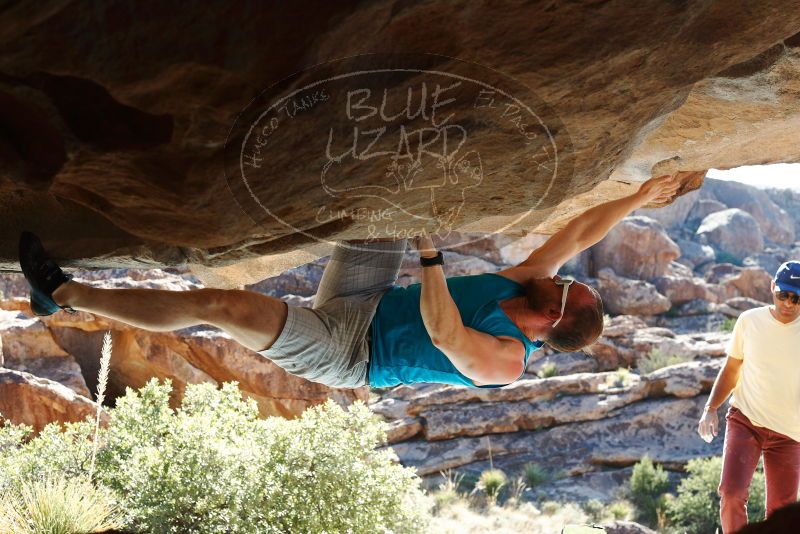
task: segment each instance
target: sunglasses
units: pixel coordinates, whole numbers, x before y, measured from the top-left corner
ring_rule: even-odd
[[[792,305],[797,305],[800,300],[800,295],[792,292],[786,291],[778,291],[774,293],[779,301],[785,301],[788,299]]]
[[[552,326],[554,328],[556,327],[563,317],[564,312],[567,298],[568,291],[570,286],[574,281],[573,279],[562,279],[560,278],[557,280],[554,279],[554,284],[563,286],[562,297],[562,304],[561,309],[560,316],[557,321],[554,322]]]

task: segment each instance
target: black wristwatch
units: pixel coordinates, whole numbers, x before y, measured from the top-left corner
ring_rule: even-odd
[[[443,260],[443,255],[441,251],[438,251],[436,256],[428,258],[426,257],[420,256],[420,263],[422,267],[437,265],[443,265],[444,261]]]

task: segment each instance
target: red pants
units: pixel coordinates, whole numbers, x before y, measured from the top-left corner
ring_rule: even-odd
[[[768,517],[776,510],[797,500],[798,488],[800,484],[800,443],[784,435],[763,427],[755,427],[744,414],[736,408],[731,407],[726,416],[727,425],[725,433],[722,474],[718,491],[721,498],[720,515],[723,534],[732,534],[747,525],[746,505],[751,481],[760,457],[763,451],[764,468],[766,483],[766,512]]]

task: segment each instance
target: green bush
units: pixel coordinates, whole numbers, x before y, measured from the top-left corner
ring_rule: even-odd
[[[582,507],[584,511],[591,521],[596,523],[602,520],[605,511],[604,506],[602,502],[596,499],[590,499],[584,503]]]
[[[644,357],[637,362],[637,367],[641,374],[648,374],[656,370],[673,365],[689,361],[689,358],[684,356],[672,354],[664,354],[661,350],[654,348]]]
[[[624,500],[620,500],[612,503],[607,506],[605,512],[608,516],[615,520],[628,520],[634,516],[634,509],[630,502]]]
[[[495,503],[500,492],[504,488],[508,482],[507,476],[502,470],[496,469],[489,469],[482,472],[475,489],[482,491],[487,497],[491,503]]]
[[[112,489],[120,499],[125,513],[125,529],[165,533],[205,533],[333,532],[422,532],[429,518],[430,500],[424,495],[414,471],[396,464],[393,451],[375,449],[385,438],[384,425],[360,402],[344,410],[332,402],[307,410],[300,418],[290,421],[279,418],[259,419],[255,401],[243,399],[235,383],[225,383],[220,390],[210,384],[188,385],[182,405],[176,412],[169,408],[170,380],[160,386],[154,378],[137,393],[129,389],[110,412],[110,426],[100,431],[95,474],[97,484]],[[21,478],[48,474],[85,475],[90,467],[94,421],[68,424],[65,432],[50,424],[36,439],[24,444],[25,428],[0,427],[0,487],[8,487]]]
[[[669,487],[668,474],[659,466],[655,466],[647,455],[641,461],[634,465],[630,481],[630,487],[631,499],[636,509],[637,520],[651,526],[655,526],[659,521],[659,517],[663,512],[663,504],[662,497]]]
[[[552,362],[548,362],[543,365],[537,375],[541,378],[548,378],[553,377],[558,375],[558,369],[555,363]]]
[[[676,498],[669,503],[667,513],[671,526],[678,532],[694,532],[698,533],[713,532],[717,529],[722,530],[719,521],[719,509],[720,501],[717,491],[720,480],[722,465],[721,457],[690,460],[686,468],[688,474],[678,486]],[[749,519],[754,522],[764,519],[764,482],[763,471],[759,465],[750,486],[750,493],[747,507]]]
[[[529,462],[524,465],[523,472],[524,478],[526,483],[529,488],[534,488],[549,481],[552,477],[550,473],[540,465],[534,462]]]
[[[18,484],[8,488],[0,497],[0,532],[20,534],[80,534],[103,531],[122,527],[122,516],[118,508],[114,496],[105,488],[97,488],[86,478],[67,479],[60,476],[48,476],[41,479],[22,481]]]
[[[734,327],[737,319],[730,317],[724,320],[720,326],[720,331],[729,333],[733,332]]]

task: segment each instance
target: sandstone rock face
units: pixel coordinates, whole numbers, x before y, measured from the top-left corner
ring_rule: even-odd
[[[793,221],[787,212],[774,203],[766,192],[732,181],[726,181],[710,179],[705,189],[723,204],[729,208],[738,208],[748,212],[757,220],[765,238],[778,244],[790,244],[794,242],[795,234]]]
[[[772,280],[772,276],[762,268],[758,267],[744,267],[737,273],[727,277],[723,282],[724,285],[728,285],[733,287],[738,291],[741,296],[751,298],[763,302],[772,302],[770,284]]]
[[[687,216],[686,219],[687,224],[696,228],[707,215],[728,209],[729,206],[717,200],[709,198],[700,198],[692,207]]]
[[[654,315],[668,311],[672,304],[665,296],[661,295],[653,285],[645,281],[628,279],[616,275],[612,269],[604,268],[598,274],[598,289],[603,299],[605,308],[611,313],[622,314]]]
[[[765,247],[759,223],[748,213],[735,207],[708,215],[702,222],[696,233],[699,238],[720,251],[728,254],[737,260],[742,261],[748,254],[759,252]]]
[[[701,267],[715,260],[715,254],[713,248],[707,245],[703,245],[690,240],[680,239],[676,240],[681,252],[680,256],[676,261],[683,263],[693,269]]]
[[[671,276],[664,276],[655,279],[653,282],[659,293],[663,295],[674,305],[679,305],[695,299],[700,299],[712,302],[716,302],[717,296],[705,281],[701,278],[682,278]]]
[[[37,433],[50,423],[61,423],[82,421],[87,417],[96,418],[97,404],[60,383],[44,378],[40,378],[26,372],[0,368],[0,412],[4,418],[15,424],[31,425]],[[108,419],[106,412],[101,410],[101,423],[107,423]]]
[[[595,268],[599,271],[605,268],[611,268],[620,276],[647,280],[664,275],[670,262],[680,256],[680,250],[676,243],[668,236],[661,225],[653,219],[641,216],[627,217],[609,231],[608,235],[592,249]]]
[[[45,235],[47,245],[69,267],[156,267],[189,263],[210,287],[242,287],[327,254],[333,237],[367,237],[369,220],[353,215],[366,204],[350,198],[337,199],[337,207],[354,216],[321,222],[308,199],[325,194],[320,183],[320,167],[301,156],[307,141],[321,139],[329,125],[323,119],[279,140],[292,147],[272,160],[278,178],[268,191],[281,197],[281,216],[291,212],[305,223],[303,236],[274,220],[252,222],[226,182],[225,141],[239,112],[264,89],[293,73],[340,58],[373,51],[442,54],[438,69],[454,70],[453,57],[514,77],[546,105],[537,111],[556,134],[562,156],[554,185],[521,227],[502,230],[509,235],[521,235],[523,228],[551,233],[584,209],[634,190],[637,182],[654,175],[800,159],[793,128],[797,120],[797,37],[800,15],[794,2],[768,0],[759,4],[757,18],[746,5],[682,6],[651,0],[634,9],[622,4],[587,5],[559,1],[543,11],[538,5],[407,5],[401,9],[393,2],[320,2],[313,6],[248,7],[208,6],[198,14],[167,6],[151,17],[132,17],[110,5],[94,9],[70,1],[51,8],[31,3],[3,13],[3,86],[4,170],[0,190],[4,213],[14,214],[3,229],[0,268],[15,269],[15,239],[24,227]],[[487,167],[484,189],[457,211],[453,229],[496,232],[529,211],[530,174],[540,168],[528,165],[527,152],[497,141],[498,131],[475,130],[474,140]],[[429,205],[430,189],[409,189],[402,198],[407,205]],[[456,189],[444,195],[443,212],[456,215]],[[183,28],[180,45],[162,28]],[[411,230],[415,221],[401,219],[399,230]],[[78,39],[73,46],[54,48],[55,42]],[[403,94],[405,80],[392,87]]]
[[[48,328],[36,318],[21,312],[0,309],[0,348],[2,348],[2,360],[0,367],[25,372],[63,384],[78,394],[89,398],[89,391],[77,361],[57,344]]]

